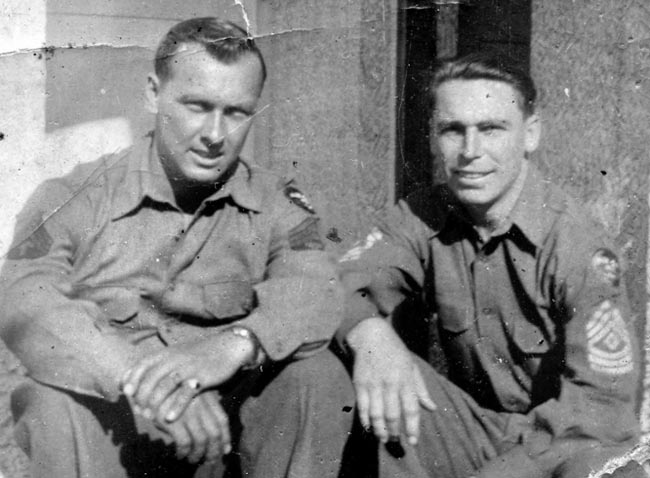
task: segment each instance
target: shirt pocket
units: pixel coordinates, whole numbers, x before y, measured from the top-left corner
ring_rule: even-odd
[[[204,285],[203,290],[203,295],[204,305],[206,309],[211,315],[217,319],[233,319],[247,315],[252,311],[255,306],[255,293],[253,285],[250,281],[242,279],[236,280],[228,280],[216,282]]]

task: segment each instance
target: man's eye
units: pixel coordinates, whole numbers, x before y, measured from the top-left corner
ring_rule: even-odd
[[[480,128],[480,131],[486,134],[490,135],[495,134],[503,129],[500,125],[485,125]]]
[[[243,121],[251,117],[251,113],[242,109],[236,108],[228,108],[224,111],[224,115],[238,121]]]
[[[187,110],[188,109],[194,112],[204,112],[208,110],[208,108],[206,104],[199,102],[190,102],[186,103]]]
[[[460,127],[451,125],[452,126],[444,126],[439,129],[438,134],[443,135],[457,135],[462,134],[462,131]]]

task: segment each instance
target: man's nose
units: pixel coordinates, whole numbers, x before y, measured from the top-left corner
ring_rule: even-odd
[[[464,137],[464,141],[462,153],[464,158],[469,159],[473,159],[480,156],[480,140],[478,132],[476,129],[470,128],[465,133]]]
[[[207,142],[210,146],[221,143],[224,141],[226,133],[223,112],[216,110],[209,113],[206,117],[202,133],[205,142]]]

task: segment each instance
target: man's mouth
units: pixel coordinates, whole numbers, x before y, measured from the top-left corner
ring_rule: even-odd
[[[472,171],[455,170],[453,173],[461,179],[472,180],[476,180],[481,179],[491,174],[491,171],[484,172]]]
[[[214,160],[220,158],[224,154],[222,149],[216,150],[200,150],[192,149],[191,152],[203,159],[210,160]]]

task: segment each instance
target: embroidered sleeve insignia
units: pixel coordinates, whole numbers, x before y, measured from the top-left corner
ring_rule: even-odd
[[[616,254],[610,250],[605,248],[602,248],[597,250],[592,259],[592,267],[598,279],[603,283],[614,287],[618,287],[620,283],[621,273],[621,268]]]
[[[340,259],[339,262],[355,261],[360,259],[363,254],[370,249],[379,241],[383,238],[382,232],[375,226],[368,235],[363,242],[360,241],[354,244],[352,248],[345,253]]]
[[[300,207],[310,213],[315,215],[315,211],[306,196],[298,189],[295,186],[289,185],[285,187],[284,192],[287,198],[294,204]]]
[[[631,341],[626,324],[619,311],[610,301],[605,299],[593,313],[586,325],[588,360],[591,369],[597,372],[612,375],[621,375],[631,372],[634,368],[633,354]]]
[[[289,231],[288,237],[291,250],[323,250],[324,246],[319,234],[318,223],[318,219],[314,217],[307,217],[298,225]]]

